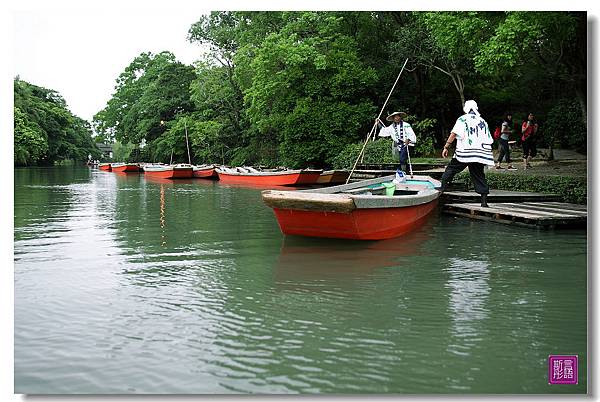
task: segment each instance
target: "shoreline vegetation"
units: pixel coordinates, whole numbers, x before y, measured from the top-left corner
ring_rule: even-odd
[[[393,111],[406,111],[417,136],[414,158],[436,158],[465,99],[476,99],[492,131],[506,112],[512,112],[516,128],[530,111],[539,118],[538,147],[549,149],[547,159],[553,160],[553,149],[569,149],[585,154],[587,143],[586,65],[587,15],[583,12],[232,12],[203,14],[189,29],[187,40],[210,49],[192,65],[182,64],[170,51],[138,54],[116,79],[114,94],[90,123],[70,113],[60,93],[14,78],[15,166],[51,165],[69,160],[85,162],[88,158],[106,160],[95,144],[112,144],[113,161],[138,162],[187,162],[186,133],[193,164],[284,166],[292,168],[351,168],[405,58],[409,61],[382,117]],[[367,144],[364,163],[394,163],[388,139],[380,139]],[[535,181],[490,175],[490,185],[515,189],[535,185]],[[565,189],[569,199],[583,201],[586,191]],[[511,139],[519,141],[519,128],[514,129]],[[556,176],[564,176],[558,168]]]

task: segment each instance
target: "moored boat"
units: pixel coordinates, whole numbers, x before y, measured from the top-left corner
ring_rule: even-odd
[[[174,165],[158,164],[145,164],[143,168],[144,170],[144,174],[149,177],[153,177],[170,179],[189,178],[193,177],[193,170],[192,165],[188,164],[178,164]]]
[[[318,184],[336,184],[345,183],[345,182],[349,175],[349,172],[346,170],[328,170],[322,172],[316,182]]]
[[[140,170],[139,165],[136,163],[112,163],[111,166],[111,171],[116,172],[128,173],[133,172],[139,172]]]
[[[276,170],[260,170],[250,167],[238,167],[234,168],[220,167],[215,169],[219,176],[219,180],[226,183],[232,183],[253,185],[266,186],[289,186],[315,183],[322,171],[323,170],[290,170],[286,169]]]
[[[367,240],[379,240],[397,237],[422,225],[430,213],[436,208],[439,195],[440,182],[427,176],[416,176],[403,182],[395,184],[393,175],[359,182],[324,188],[299,191],[285,191],[267,190],[262,192],[263,201],[273,209],[283,234],[292,235]]]
[[[214,179],[218,178],[218,175],[215,169],[215,165],[202,165],[198,166],[194,165],[193,168],[193,177],[200,178],[210,179]]]
[[[99,169],[102,170],[107,171],[111,171],[111,163],[99,163],[98,166]]]

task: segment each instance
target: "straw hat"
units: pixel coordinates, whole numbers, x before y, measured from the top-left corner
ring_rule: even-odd
[[[388,116],[387,116],[386,120],[389,121],[393,121],[393,119],[395,115],[399,115],[403,118],[405,118],[407,115],[407,113],[403,112],[393,112],[393,113]]]

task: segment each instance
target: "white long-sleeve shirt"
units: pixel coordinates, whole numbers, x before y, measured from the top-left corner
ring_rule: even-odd
[[[416,142],[416,136],[410,124],[403,121],[399,123],[393,123],[388,126],[381,129],[378,135],[380,137],[391,137],[395,143],[403,144],[407,137],[410,141],[410,146],[414,146]]]

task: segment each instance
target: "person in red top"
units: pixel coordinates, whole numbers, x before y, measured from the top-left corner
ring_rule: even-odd
[[[537,152],[536,145],[536,134],[538,130],[538,125],[534,117],[533,113],[529,113],[526,121],[523,121],[521,129],[522,133],[521,141],[522,139],[523,157],[524,167],[525,171],[528,167],[531,167],[530,162],[532,158],[536,156]]]

